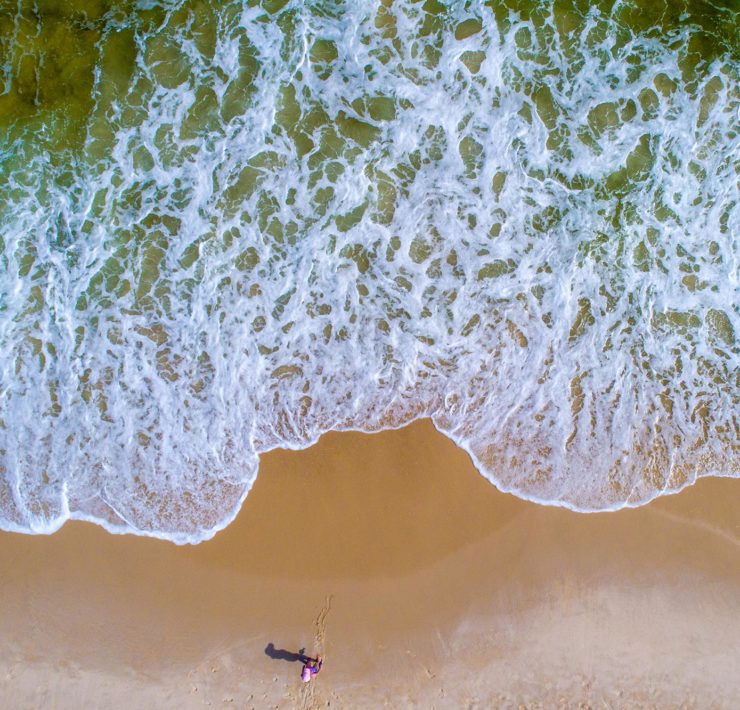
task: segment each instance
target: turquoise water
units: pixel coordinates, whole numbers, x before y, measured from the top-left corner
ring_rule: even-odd
[[[303,448],[330,429],[382,430],[425,415],[470,454],[484,477],[522,497],[581,510],[615,509],[679,489],[702,475],[738,475],[740,381],[738,272],[740,141],[740,11],[737,3],[571,2],[89,2],[18,2],[0,12],[0,249],[0,392],[0,527],[29,532],[52,532],[69,517],[93,520],[111,529],[195,543],[231,520],[257,474],[259,453],[278,447]]]

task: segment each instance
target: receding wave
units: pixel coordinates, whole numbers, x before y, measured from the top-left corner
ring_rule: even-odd
[[[305,448],[327,430],[381,430],[424,416],[468,451],[484,477],[519,496],[585,511],[635,505],[693,482],[698,476],[740,474],[738,309],[740,104],[737,12],[697,2],[353,2],[157,2],[79,3],[75,12],[19,7],[1,19],[0,181],[0,527],[27,532],[52,532],[69,517],[93,520],[109,528],[195,543],[232,519],[257,474],[259,454],[277,447]]]

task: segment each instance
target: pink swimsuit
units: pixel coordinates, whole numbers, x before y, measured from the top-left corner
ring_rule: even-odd
[[[312,679],[313,675],[317,675],[322,665],[320,662],[318,665],[310,666],[308,664],[304,665],[301,676],[301,680],[304,682],[308,682]]]

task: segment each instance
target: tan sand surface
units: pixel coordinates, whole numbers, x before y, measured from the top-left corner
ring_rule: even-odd
[[[236,521],[208,543],[179,547],[162,541],[109,534],[87,523],[71,523],[49,538],[0,533],[0,708],[396,707],[469,707],[740,708],[740,481],[710,478],[640,509],[588,515],[534,505],[499,492],[476,472],[466,455],[424,420],[400,430],[377,434],[331,433],[306,452],[274,452],[263,457],[261,473]],[[327,662],[320,676],[306,687],[299,682],[298,650],[323,651]]]

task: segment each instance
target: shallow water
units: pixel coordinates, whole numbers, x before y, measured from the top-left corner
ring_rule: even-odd
[[[126,2],[48,0],[0,12],[0,248],[0,389],[0,527],[50,533],[69,517],[92,519],[111,529],[195,542],[230,521],[256,476],[260,451],[306,447],[329,429],[379,430],[425,416],[471,454],[481,473],[501,488],[535,500],[589,511],[636,505],[689,484],[698,476],[740,474],[738,304],[740,129],[740,14],[735,4],[627,2],[206,2]]]

